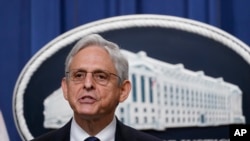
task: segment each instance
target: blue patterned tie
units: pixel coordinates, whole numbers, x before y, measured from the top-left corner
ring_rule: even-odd
[[[101,141],[99,139],[93,136],[91,137],[89,137],[84,140],[85,141]]]

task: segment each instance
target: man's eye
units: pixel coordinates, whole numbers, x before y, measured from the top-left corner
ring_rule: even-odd
[[[84,73],[82,72],[77,72],[72,76],[77,79],[82,78],[84,77]]]
[[[95,75],[94,75],[96,79],[100,80],[104,80],[108,79],[108,75],[106,73],[102,72],[97,72],[99,73],[95,73]]]

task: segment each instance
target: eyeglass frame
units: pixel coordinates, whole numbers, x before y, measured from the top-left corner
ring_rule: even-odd
[[[110,80],[111,76],[112,75],[118,77],[119,81],[118,79],[119,84],[121,83],[121,79],[117,74],[109,72],[110,71],[104,70],[95,70],[91,72],[86,71],[81,69],[73,69],[71,70],[70,70],[66,72],[65,73],[66,78],[67,78],[72,81],[75,82],[79,82],[79,83],[84,81],[88,73],[91,73],[92,74],[92,78],[96,83],[101,85],[106,86]],[[107,82],[103,83],[100,83],[95,76],[95,73],[102,73],[107,74]],[[73,74],[78,73],[76,72],[80,72],[84,74],[84,76],[85,77],[81,78],[81,80],[74,80],[72,77]],[[74,73],[69,73],[73,71]]]

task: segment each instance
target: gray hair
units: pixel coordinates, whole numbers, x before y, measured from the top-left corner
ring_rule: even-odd
[[[68,55],[66,59],[65,66],[65,72],[67,72],[69,71],[69,67],[73,57],[81,50],[91,45],[97,45],[97,46],[105,49],[109,54],[114,64],[116,70],[121,80],[119,81],[122,82],[127,79],[128,79],[128,72],[129,70],[128,65],[128,61],[122,54],[118,45],[114,43],[104,39],[104,38],[97,34],[90,34],[92,35],[88,35],[80,39],[74,46]]]

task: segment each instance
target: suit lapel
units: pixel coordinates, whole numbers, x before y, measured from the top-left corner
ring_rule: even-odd
[[[69,141],[70,139],[70,131],[72,119],[67,123],[67,124],[60,129],[60,132],[59,130],[56,138],[59,140],[57,141]]]
[[[115,141],[134,141],[134,139],[130,137],[133,137],[133,135],[131,135],[132,131],[131,133],[128,127],[122,123],[117,119],[116,131],[115,136]]]

